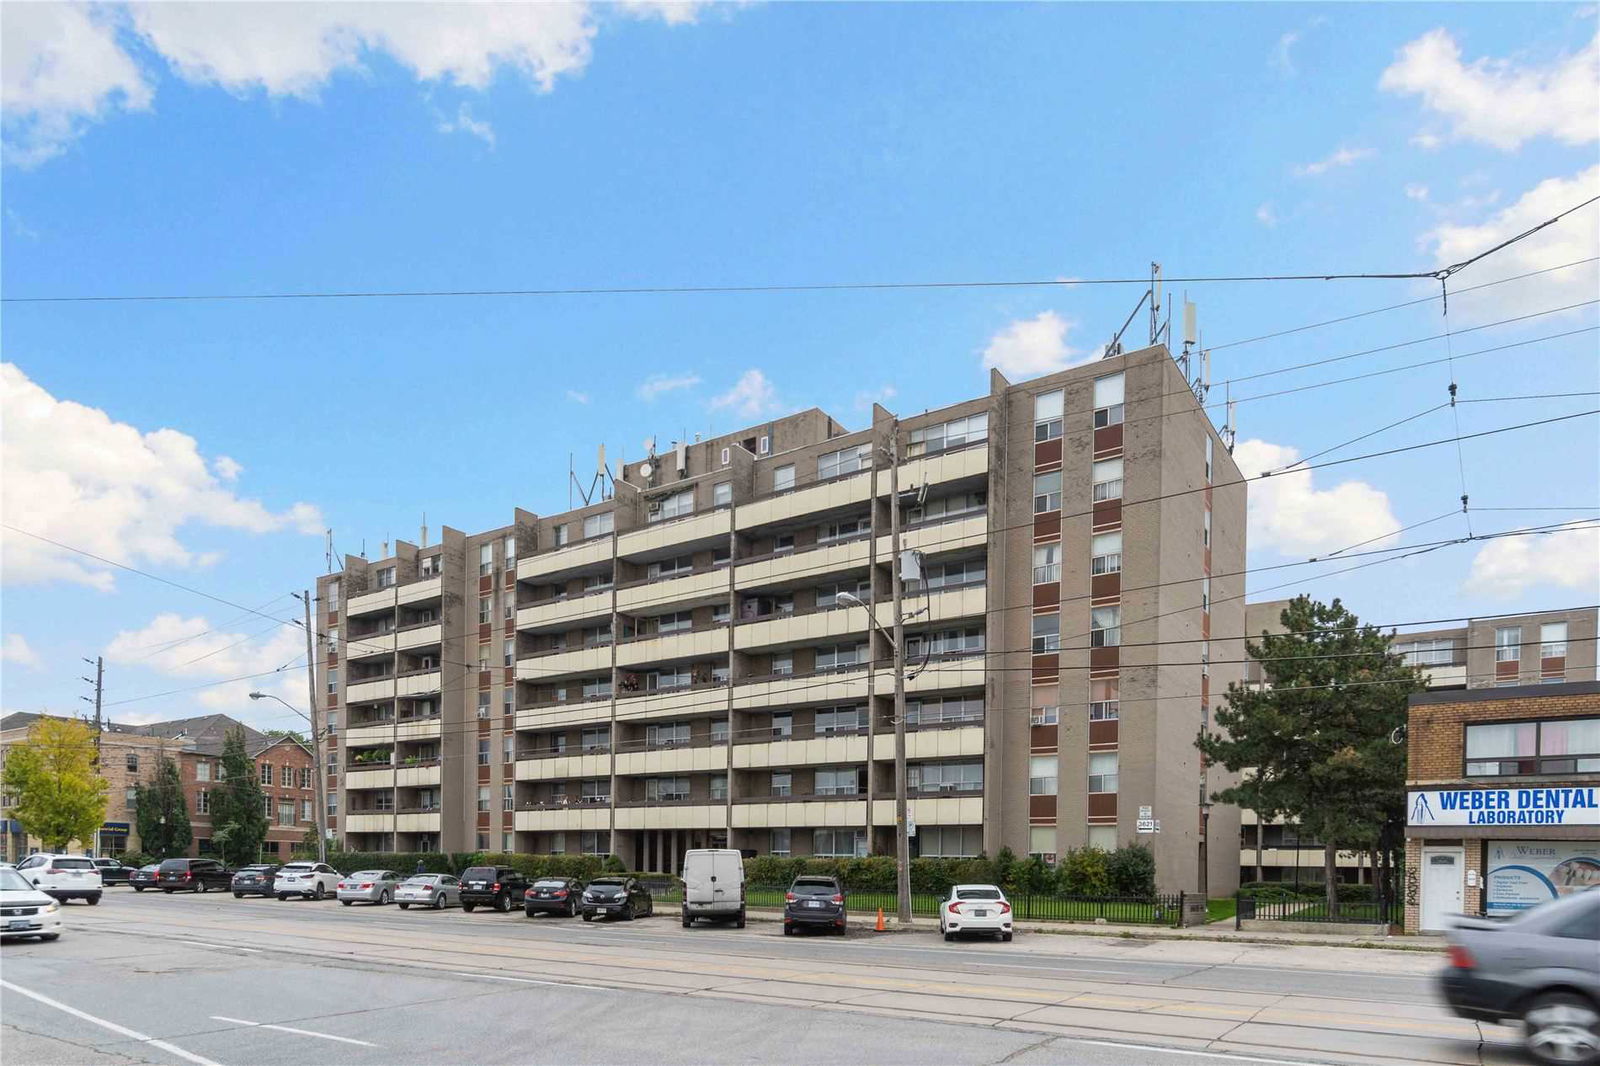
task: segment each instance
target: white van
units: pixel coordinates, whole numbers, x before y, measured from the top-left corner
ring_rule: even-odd
[[[734,922],[736,928],[744,928],[746,923],[745,876],[741,852],[733,849],[696,849],[685,852],[682,874],[685,890],[681,924],[688,929],[697,918]]]

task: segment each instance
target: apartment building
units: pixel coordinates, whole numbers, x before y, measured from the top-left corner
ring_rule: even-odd
[[[555,516],[515,510],[506,526],[470,535],[445,527],[433,545],[398,544],[380,561],[347,556],[342,571],[318,579],[318,680],[334,738],[328,752],[329,822],[351,848],[616,854],[632,868],[675,871],[686,847],[729,846],[785,855],[892,855],[895,821],[891,480],[897,475],[903,548],[918,561],[906,574],[907,774],[914,853],[958,857],[1010,848],[1053,858],[1072,846],[1151,843],[1163,887],[1195,887],[1201,789],[1203,768],[1192,742],[1242,657],[1245,495],[1231,458],[1166,349],[1157,346],[1016,385],[993,373],[988,394],[899,421],[879,406],[868,428],[851,431],[815,408],[707,440],[680,442],[614,469],[609,497]],[[1211,885],[1226,890],[1237,873],[1235,812],[1212,811]]]
[[[1469,619],[1461,626],[1399,633],[1392,642],[1392,650],[1421,670],[1430,693],[1589,681],[1596,680],[1596,636],[1600,613],[1593,609],[1564,609],[1528,614]],[[1241,811],[1241,879],[1314,882],[1323,877],[1323,851],[1320,842],[1277,818],[1260,825],[1254,811]],[[1279,616],[1290,601],[1276,600],[1248,604],[1246,611],[1247,631],[1252,634],[1284,632]],[[1343,851],[1336,858],[1342,880],[1370,882],[1373,874],[1363,855]],[[1250,663],[1247,670],[1247,680],[1257,684],[1261,678],[1259,664]]]

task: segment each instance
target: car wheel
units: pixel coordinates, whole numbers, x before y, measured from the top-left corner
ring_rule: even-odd
[[[592,921],[593,915],[590,913],[586,912],[581,915],[583,921],[587,923],[588,922]]]
[[[288,894],[284,893],[277,894],[277,898],[280,902],[285,901],[289,898]]]
[[[632,904],[625,904],[619,916],[625,920],[632,921],[636,918],[636,912]]]
[[[746,911],[742,906],[735,921],[735,928],[742,929],[746,927]]]
[[[61,933],[50,933],[48,934],[40,934],[38,939],[45,942],[58,940]]]
[[[502,892],[496,895],[494,902],[494,909],[500,913],[507,913],[511,909],[510,904],[510,898],[508,893]]]
[[[380,892],[380,895],[377,901],[379,906],[387,905],[390,901],[390,896],[389,891],[385,890]]]
[[[243,892],[234,892],[233,894],[235,899],[241,899],[245,896]]]
[[[399,909],[404,910],[409,909],[410,904],[406,902],[402,902],[398,903]]]
[[[100,894],[94,894],[86,897],[86,901],[90,906],[97,905],[100,901]]]
[[[471,913],[476,909],[476,904],[463,902],[462,907],[466,913]]]
[[[945,942],[953,942],[955,939],[955,935],[953,932],[946,931],[943,935]]]
[[[353,900],[341,900],[342,905],[349,907],[353,905]]]
[[[788,936],[792,935],[794,931],[793,927],[787,924],[783,925],[783,935]]]
[[[577,906],[575,902],[569,901],[566,914],[567,918],[575,917],[577,914]]]
[[[432,901],[432,909],[443,909],[444,905],[444,895],[441,893],[435,896]]]
[[[1001,940],[1008,943],[1013,940],[1013,933],[1009,932],[1001,933]]]
[[[1600,1062],[1600,1010],[1582,997],[1567,993],[1550,993],[1537,997],[1523,1014],[1527,1050],[1538,1062],[1552,1066],[1591,1066]]]
[[[323,900],[326,894],[324,886],[319,882],[315,887],[312,896],[314,900],[319,901]]]
[[[145,890],[145,886],[133,886],[134,890],[141,893]]]
[[[167,888],[160,890],[165,894],[171,894],[175,890]]]

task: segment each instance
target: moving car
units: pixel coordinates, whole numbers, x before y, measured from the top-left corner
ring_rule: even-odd
[[[140,867],[129,876],[128,884],[137,892],[141,892],[148,888],[156,888],[159,863],[152,863]]]
[[[390,870],[367,870],[353,873],[338,881],[336,889],[338,900],[347,907],[357,902],[365,902],[384,906],[393,899],[402,879],[397,872]]]
[[[682,924],[687,929],[699,918],[733,922],[737,928],[744,928],[746,921],[744,870],[741,852],[734,849],[695,849],[686,851],[683,864],[684,900],[682,907]]]
[[[214,889],[227,890],[231,884],[233,873],[217,860],[204,858],[170,858],[160,863],[157,873],[157,885],[166,895],[178,890],[194,892],[204,892]]]
[[[59,901],[80,898],[93,905],[100,901],[103,887],[100,872],[88,856],[76,856],[48,853],[34,853],[19,863],[17,870],[32,886]]]
[[[796,878],[786,893],[783,920],[783,934],[788,935],[803,927],[831,929],[842,935],[846,933],[845,893],[841,881],[837,877],[817,875],[804,875]]]
[[[522,899],[529,883],[525,875],[510,867],[500,866],[481,866],[468,868],[461,876],[460,891],[461,903],[464,911],[471,912],[479,905],[489,905],[499,912],[510,912],[515,901]]]
[[[0,869],[0,938],[21,937],[30,936],[49,941],[57,939],[62,931],[59,902],[37,888],[15,869]]]
[[[460,904],[460,881],[451,874],[418,874],[405,879],[395,890],[395,899],[402,911],[414,904],[439,909]]]
[[[543,878],[536,881],[525,890],[523,904],[525,915],[532,918],[537,912],[573,917],[577,912],[579,899],[583,891],[583,882],[572,878]]]
[[[93,863],[100,871],[103,885],[108,886],[116,884],[128,884],[130,875],[134,872],[134,868],[126,865],[116,858],[94,858]]]
[[[241,898],[248,894],[266,896],[270,897],[273,893],[276,872],[279,868],[278,864],[252,864],[242,868],[233,875],[230,886],[235,898]]]
[[[1449,964],[1439,977],[1443,995],[1456,1015],[1476,1021],[1522,1023],[1528,1052],[1542,1064],[1570,1066],[1592,1066],[1600,1062],[1600,888],[1589,888],[1540,904],[1507,920],[1456,918],[1446,932]]]
[[[586,923],[597,916],[611,915],[632,921],[636,917],[653,915],[653,899],[648,890],[635,878],[619,875],[598,878],[588,884],[580,898],[579,913]]]
[[[999,887],[992,885],[971,884],[953,886],[949,896],[940,909],[940,930],[946,941],[953,941],[959,933],[967,932],[998,935],[1001,940],[1009,942],[1013,937],[1013,920],[1012,909]]]
[[[281,902],[292,896],[321,900],[336,892],[340,874],[326,863],[302,861],[286,864],[277,871],[273,883],[273,892]]]

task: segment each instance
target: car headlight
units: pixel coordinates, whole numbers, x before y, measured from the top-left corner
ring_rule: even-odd
[[[60,902],[53,901],[43,908],[43,913],[54,913],[60,910]]]

